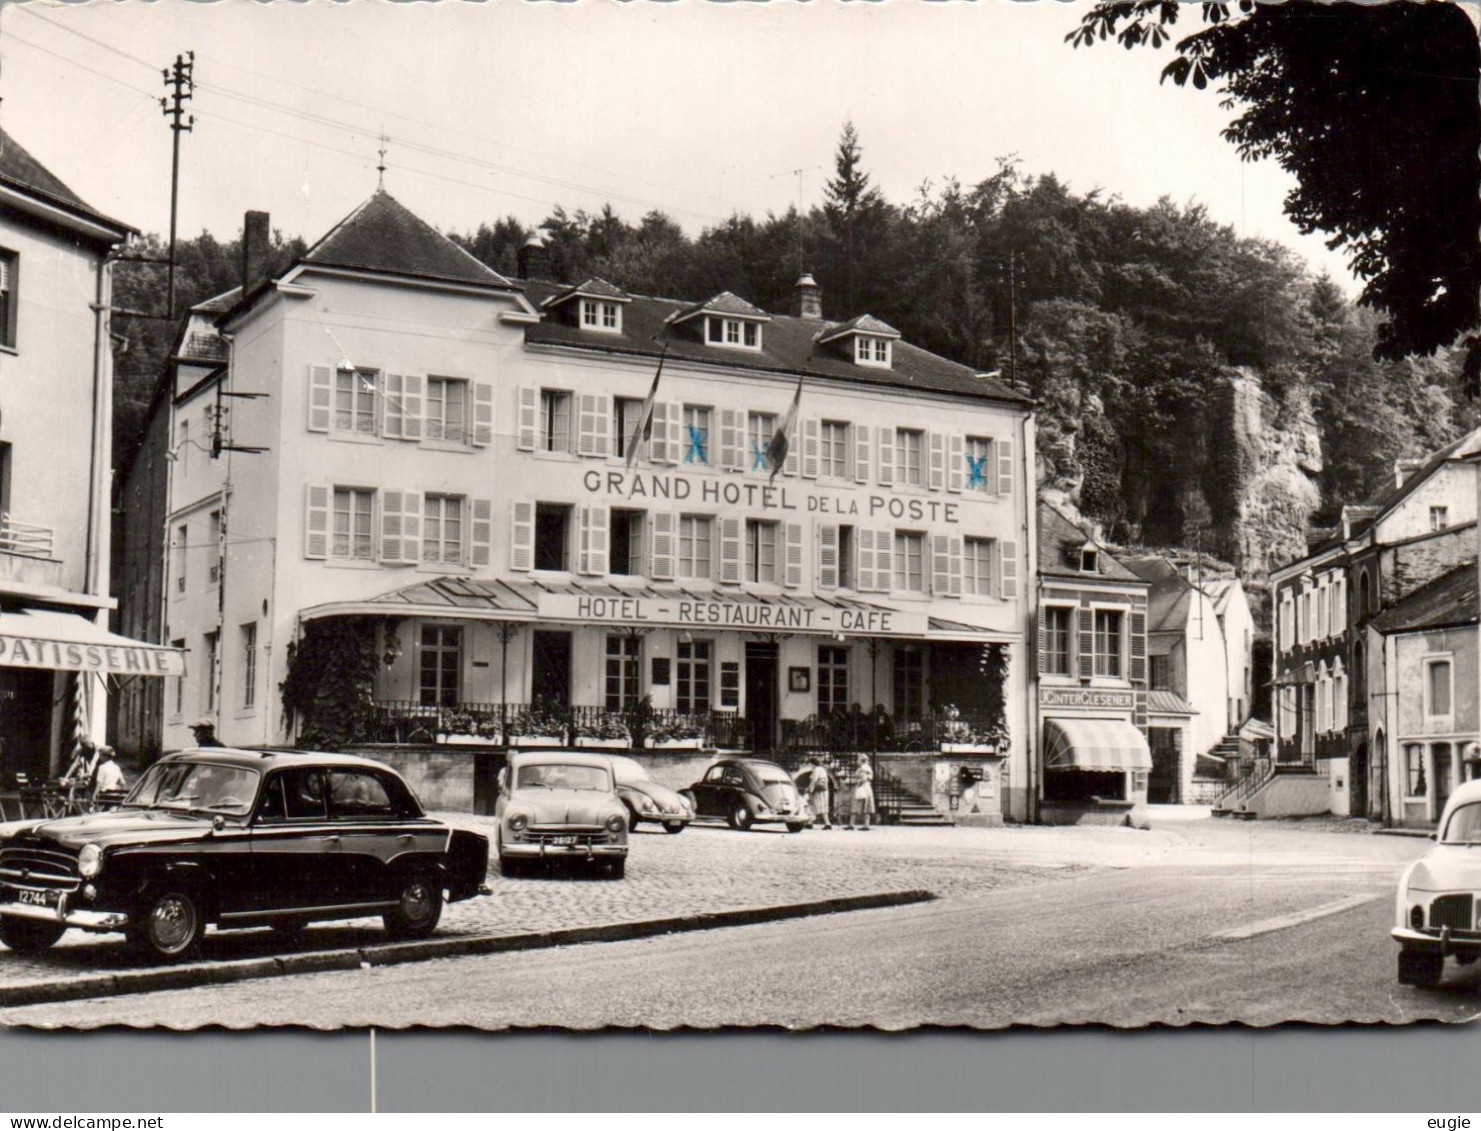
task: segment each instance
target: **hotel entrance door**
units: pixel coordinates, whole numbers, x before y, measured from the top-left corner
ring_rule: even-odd
[[[759,754],[772,752],[776,745],[778,693],[778,646],[773,643],[747,643],[745,647],[745,715],[752,750]]]

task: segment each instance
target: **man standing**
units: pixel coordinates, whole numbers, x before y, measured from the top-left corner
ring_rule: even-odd
[[[94,779],[94,789],[93,796],[95,801],[102,793],[124,789],[125,784],[125,776],[115,759],[116,753],[112,747],[105,745],[99,749],[99,763]]]
[[[203,716],[190,726],[197,747],[221,747],[225,745],[214,735],[214,721]]]

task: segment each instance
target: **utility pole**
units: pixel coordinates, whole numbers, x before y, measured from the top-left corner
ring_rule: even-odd
[[[184,104],[193,97],[193,74],[194,54],[192,50],[183,56],[178,55],[171,67],[162,70],[164,84],[171,93],[159,99],[164,117],[171,118],[170,127],[173,133],[173,143],[167,297],[167,315],[173,320],[176,300],[176,254],[180,143],[180,133],[193,131],[194,117],[184,113]]]

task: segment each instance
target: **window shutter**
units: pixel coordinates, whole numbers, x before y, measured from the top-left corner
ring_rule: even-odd
[[[655,402],[652,411],[650,446],[650,460],[654,463],[670,463],[670,452],[668,422],[669,405],[665,402]]]
[[[854,477],[857,483],[863,484],[869,482],[871,465],[870,434],[870,426],[862,424],[853,424],[852,429],[854,434],[855,452],[855,473]]]
[[[491,563],[492,533],[492,501],[486,498],[470,500],[471,516],[469,525],[470,531],[470,560],[472,566],[487,568]],[[531,509],[529,528],[530,535],[529,542],[533,542],[533,504],[523,504]],[[531,558],[533,553],[532,544],[529,551]]]
[[[877,430],[878,460],[877,476],[879,485],[888,486],[893,484],[895,468],[895,431],[892,427],[880,426]]]
[[[930,535],[932,571],[931,592],[937,596],[948,596],[950,591],[950,540],[948,535],[942,534]]]
[[[470,439],[475,446],[487,446],[492,443],[494,416],[494,393],[493,384],[486,382],[478,382],[473,384],[473,427]]]
[[[939,491],[945,489],[946,447],[946,437],[938,432],[931,432],[928,437],[929,447],[929,468],[928,485],[930,490]]]
[[[610,515],[607,507],[598,505],[587,505],[580,508],[580,525],[581,533],[579,569],[582,574],[602,576],[609,572],[609,533]]]
[[[799,473],[801,465],[801,449],[803,442],[801,424],[794,421],[792,432],[788,437],[788,446],[787,453],[783,462],[782,474],[791,477],[796,477]]]
[[[584,456],[596,456],[596,423],[598,399],[596,395],[584,393],[577,396],[578,412],[578,435],[577,454]]]
[[[328,487],[308,485],[306,492],[304,558],[323,559],[327,557],[328,543],[330,491]]]
[[[611,396],[606,394],[597,394],[595,441],[595,454],[602,458],[608,457],[612,451],[611,435],[613,422],[613,409]]]
[[[803,582],[803,528],[801,523],[786,523],[784,527],[785,541],[785,556],[784,585],[789,588],[800,588]]]
[[[423,437],[423,426],[425,377],[421,375],[409,374],[402,376],[402,435],[405,440],[420,441]]]
[[[996,441],[994,445],[997,454],[998,464],[998,494],[1006,496],[1013,493],[1013,442],[1011,438],[1003,438]]]
[[[404,438],[404,378],[402,374],[386,373],[382,375],[383,404],[382,433],[385,438]],[[392,557],[393,561],[400,559]]]
[[[1045,606],[1041,602],[1037,609],[1037,635],[1036,658],[1036,670],[1041,676],[1045,671],[1045,664],[1047,645],[1047,637],[1046,614]]]
[[[740,415],[737,409],[720,409],[720,437],[719,466],[726,471],[743,471]]]
[[[947,490],[958,494],[963,490],[965,455],[964,437],[958,434],[954,434],[949,437],[949,446],[947,466]]]
[[[512,504],[511,543],[511,570],[528,571],[533,568],[534,514],[534,503],[526,501],[517,501]]]
[[[684,451],[683,404],[679,402],[670,402],[668,406],[667,421],[668,448],[669,462],[676,465],[682,463]]]
[[[1000,541],[999,546],[1000,565],[999,574],[1000,597],[1005,600],[1016,600],[1018,592],[1018,576],[1017,543],[1010,541]]]
[[[380,560],[384,563],[397,564],[405,561],[402,534],[402,512],[404,491],[397,489],[386,489],[381,494],[381,531]]]
[[[422,493],[408,490],[403,492],[401,516],[402,551],[406,562],[414,564],[420,561],[423,502]]]
[[[959,598],[962,594],[963,541],[960,536],[952,535],[950,539],[950,596]]]
[[[856,576],[855,588],[862,593],[875,590],[875,572],[874,533],[871,529],[856,528],[854,537],[856,562],[855,569]]]
[[[678,517],[676,513],[667,511],[651,511],[652,533],[650,559],[650,576],[657,580],[673,580],[675,573],[675,558]]]
[[[321,366],[310,367],[308,394],[307,427],[309,431],[328,432],[330,428],[332,401],[333,373],[332,368]]]
[[[733,517],[721,517],[719,521],[720,537],[720,581],[724,584],[739,584],[741,580],[742,552],[741,544],[742,532],[741,519]]]
[[[839,584],[839,526],[833,523],[818,523],[817,530],[818,562],[817,583],[820,589],[837,589]]]
[[[1146,613],[1133,611],[1130,616],[1130,677],[1133,682],[1145,683],[1147,679],[1147,654]]]
[[[819,457],[820,423],[817,419],[809,418],[802,421],[803,438],[802,477],[817,479],[819,471],[818,462]]]
[[[1078,611],[1078,661],[1080,679],[1089,679],[1093,676],[1094,618],[1092,609],[1082,607]]]
[[[524,451],[534,451],[536,447],[539,415],[539,398],[540,392],[538,388],[525,386],[518,389],[518,449]]]
[[[874,534],[875,554],[875,591],[880,592],[890,592],[893,582],[893,548],[894,534],[892,530],[876,530]]]

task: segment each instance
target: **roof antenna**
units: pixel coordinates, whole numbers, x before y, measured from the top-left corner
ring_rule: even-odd
[[[383,130],[380,136],[379,163],[377,167],[378,175],[378,191],[384,190],[384,174],[386,170],[385,160],[387,149],[386,147],[389,140]]]

